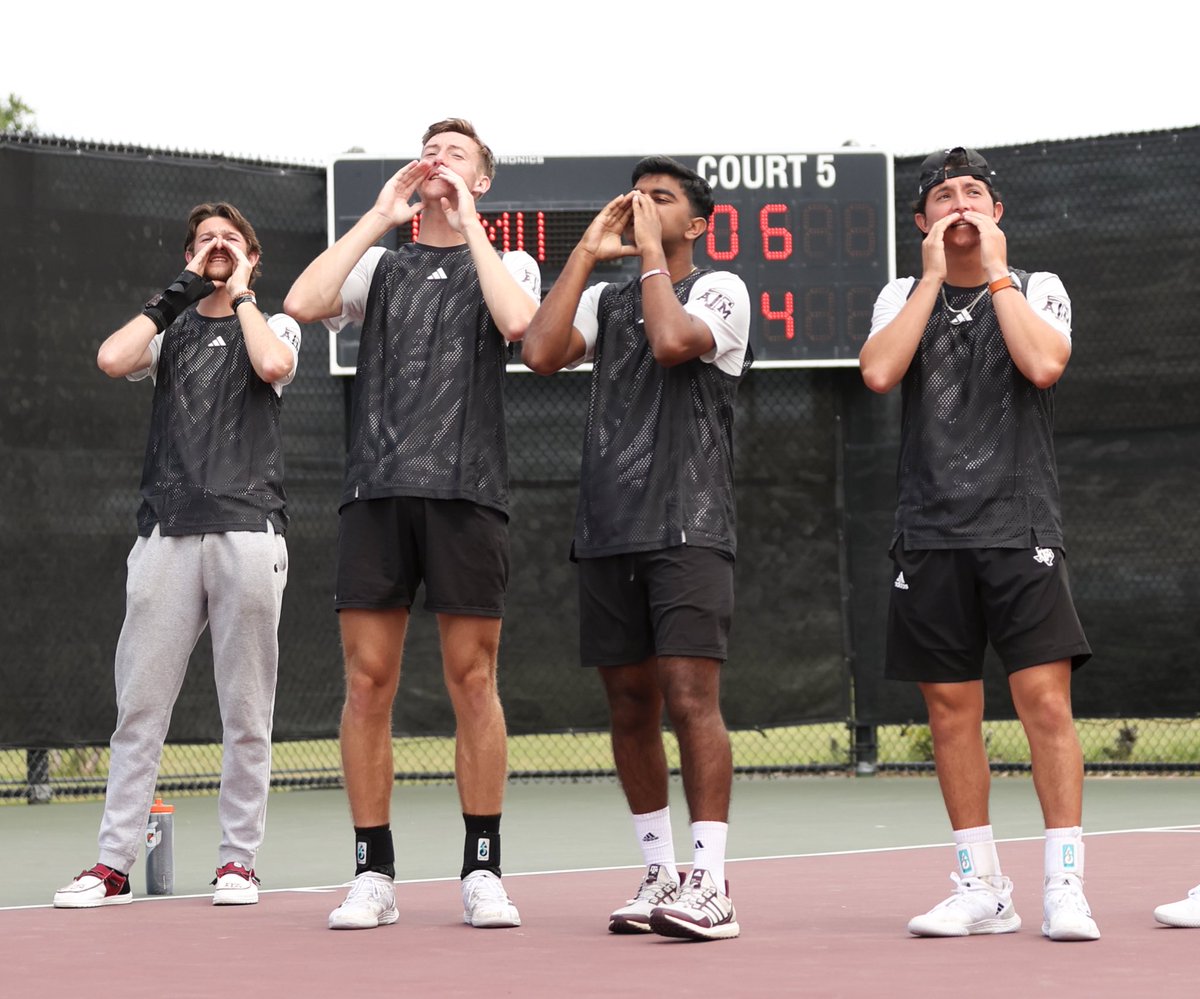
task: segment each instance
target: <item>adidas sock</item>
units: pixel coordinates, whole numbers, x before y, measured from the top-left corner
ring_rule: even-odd
[[[728,828],[728,824],[724,822],[696,821],[691,824],[693,843],[693,870],[700,869],[709,871],[714,883],[719,891],[725,893],[725,858]]]
[[[370,870],[394,878],[395,873],[394,862],[394,847],[389,825],[373,827],[355,827],[356,855],[356,877]]]
[[[959,875],[964,878],[986,878],[995,879],[1001,877],[1000,865],[991,824],[984,826],[953,830],[956,858],[956,865]]]
[[[479,816],[463,813],[466,831],[464,845],[464,860],[460,877],[464,878],[476,870],[486,870],[498,877],[501,877],[500,815]]]
[[[1082,879],[1084,875],[1084,845],[1082,839],[1082,830],[1080,826],[1047,828],[1045,832],[1044,872],[1046,877],[1064,873],[1075,875]]]
[[[657,863],[663,872],[672,880],[678,882],[680,878],[675,858],[673,839],[668,806],[653,812],[633,815],[635,831],[646,867]]]

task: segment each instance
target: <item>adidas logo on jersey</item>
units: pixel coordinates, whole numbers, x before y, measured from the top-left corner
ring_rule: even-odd
[[[429,274],[426,279],[430,281],[437,280],[447,280],[448,276],[442,267],[438,267],[435,271]]]
[[[227,345],[222,336],[219,336],[207,345],[211,348],[222,347],[226,347]]]
[[[905,580],[903,572],[900,572],[896,578],[894,585],[895,589],[905,590],[909,589],[909,586]]]

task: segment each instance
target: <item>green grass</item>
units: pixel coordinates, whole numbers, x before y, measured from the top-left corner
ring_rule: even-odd
[[[1200,719],[1085,719],[1077,722],[1086,761],[1091,764],[1195,764],[1200,762]],[[736,767],[762,769],[819,766],[850,767],[850,732],[844,723],[830,723],[731,732]],[[613,764],[607,733],[558,733],[554,734],[513,736],[509,741],[509,768],[515,774],[535,774],[611,772]],[[278,743],[274,748],[274,777],[290,782],[337,777],[340,773],[339,745],[333,739]],[[452,737],[405,737],[392,741],[396,773],[418,780],[454,772],[454,741]],[[50,751],[51,781],[87,786],[99,796],[108,767],[108,749],[83,747]],[[162,780],[216,782],[221,768],[219,744],[165,746],[160,773]],[[877,728],[879,764],[927,763],[933,756],[928,725],[890,725]],[[1028,764],[1030,750],[1019,723],[1014,721],[987,721],[984,726],[985,740],[992,763]],[[24,786],[27,762],[25,750],[0,750],[0,784],[10,788]],[[665,738],[668,761],[673,768],[679,765],[678,745],[669,731]]]
[[[1079,719],[1076,723],[1086,764],[1102,765],[1110,763],[1131,764],[1194,764],[1200,761],[1200,719]],[[927,724],[907,726],[884,726],[879,729],[879,761],[884,762],[918,762],[932,760],[932,742]],[[994,763],[1026,764],[1030,762],[1029,746],[1019,721],[984,721],[984,736],[990,760]]]

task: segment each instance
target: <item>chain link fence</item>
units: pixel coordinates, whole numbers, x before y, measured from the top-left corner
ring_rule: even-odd
[[[0,322],[11,361],[0,374],[0,541],[6,614],[0,626],[0,799],[19,801],[102,793],[115,711],[111,662],[124,610],[124,560],[135,534],[134,515],[150,399],[146,386],[109,382],[94,367],[98,344],[180,269],[186,212],[201,200],[231,200],[248,214],[265,246],[259,301],[277,310],[293,279],[326,245],[326,178],[322,169],[74,143],[33,136],[0,136],[0,204],[9,237],[0,245]],[[1011,262],[1022,269],[1058,271],[1075,303],[1075,356],[1058,394],[1058,445],[1069,553],[1077,601],[1097,655],[1076,681],[1077,710],[1089,768],[1194,770],[1200,767],[1200,677],[1189,667],[1197,637],[1200,543],[1195,514],[1199,355],[1196,212],[1200,129],[986,150],[1005,196]],[[931,743],[914,689],[881,680],[899,398],[871,396],[854,370],[762,369],[750,372],[739,397],[737,466],[739,514],[738,606],[723,695],[738,769],[747,773],[930,769]],[[510,767],[514,778],[587,779],[612,775],[605,706],[597,679],[577,666],[574,570],[568,560],[587,376],[511,374],[506,386],[512,480],[513,572],[501,656],[501,691],[511,732]],[[291,570],[284,602],[273,780],[281,788],[340,783],[336,732],[342,697],[341,655],[331,597],[349,381],[329,376],[325,330],[307,325],[299,375],[283,396]],[[435,622],[419,609],[413,615],[395,718],[395,763],[400,780],[450,780],[453,772],[453,717],[442,686]],[[220,737],[208,639],[203,637],[176,707],[159,781],[162,791],[208,793],[219,783]],[[1026,768],[1029,751],[995,668],[988,680],[988,749],[997,768]],[[921,157],[896,161],[897,272],[920,272],[919,240],[908,207]]]

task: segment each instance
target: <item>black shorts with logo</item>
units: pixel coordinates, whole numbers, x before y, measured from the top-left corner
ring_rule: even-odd
[[[425,608],[432,612],[469,616],[502,617],[509,570],[509,543],[507,519],[500,511],[465,500],[399,496],[351,502],[340,510],[334,609],[381,609],[413,606],[419,585],[425,584]]]
[[[672,548],[578,560],[579,580],[581,661],[584,666],[608,666],[638,663],[656,655],[726,660],[733,609],[733,560],[728,554],[711,548],[678,545]]]
[[[899,546],[891,553],[894,566],[889,612],[885,674],[888,678],[924,682],[958,682],[981,679],[986,645],[990,640],[1009,674],[1028,667],[1070,659],[1074,670],[1090,659],[1091,652],[1071,598],[1067,568],[1061,548],[905,550]]]

